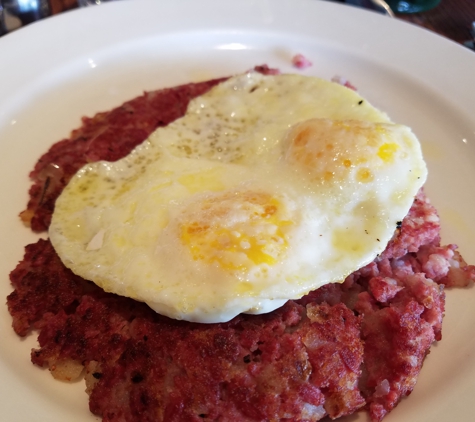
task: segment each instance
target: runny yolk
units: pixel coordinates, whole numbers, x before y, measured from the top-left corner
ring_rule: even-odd
[[[209,264],[218,264],[222,269],[230,271],[235,270],[245,271],[254,266],[263,264],[275,265],[288,247],[284,228],[292,223],[282,218],[281,205],[275,198],[267,194],[259,192],[242,192],[234,195],[222,194],[207,199],[196,207],[194,211],[186,216],[191,219],[181,224],[181,242],[187,246],[194,260],[199,260]]]

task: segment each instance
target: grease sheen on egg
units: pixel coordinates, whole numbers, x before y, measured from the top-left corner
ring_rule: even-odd
[[[322,79],[293,75],[264,76],[254,72],[232,78],[192,101],[184,117],[157,131],[125,158],[114,163],[102,162],[88,164],[76,174],[57,201],[49,233],[52,243],[65,265],[75,273],[94,282],[105,290],[145,302],[159,313],[175,318],[201,322],[227,321],[241,312],[254,313],[268,312],[327,283],[342,282],[347,275],[367,264],[383,251],[393,235],[397,223],[407,214],[415,195],[426,179],[427,172],[418,141],[409,128],[391,123],[386,114],[374,108],[356,92]]]

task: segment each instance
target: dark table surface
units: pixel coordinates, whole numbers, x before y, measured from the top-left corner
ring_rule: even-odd
[[[397,13],[397,17],[404,20],[427,28],[441,35],[463,44],[465,42],[472,39],[470,31],[472,22],[475,22],[475,0],[442,0],[440,4],[431,10],[421,13],[406,15]]]

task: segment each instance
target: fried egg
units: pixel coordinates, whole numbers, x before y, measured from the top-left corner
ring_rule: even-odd
[[[417,192],[426,180],[427,172],[418,140],[408,127],[392,123],[386,114],[373,107],[357,93],[340,85],[317,78],[294,75],[263,75],[252,72],[231,78],[191,102],[185,116],[158,130],[126,157],[116,162],[97,162],[86,165],[74,176],[57,201],[49,233],[51,241],[63,263],[75,273],[108,291],[144,302],[159,313],[172,318],[206,323],[227,321],[240,313],[262,313],[271,311],[328,283],[342,282],[351,273],[374,260],[386,247],[398,223],[407,213]]]

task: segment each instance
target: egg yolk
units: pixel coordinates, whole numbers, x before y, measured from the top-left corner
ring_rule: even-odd
[[[214,195],[203,200],[198,204],[192,204],[193,210],[185,216],[185,221],[180,224],[181,242],[188,247],[193,259],[218,264],[222,269],[230,271],[237,270],[247,271],[252,267],[263,264],[274,265],[284,254],[288,244],[285,233],[285,228],[293,223],[284,217],[283,205],[275,198],[265,193],[257,192],[234,192]]]
[[[377,155],[385,162],[391,162],[394,160],[394,156],[395,152],[399,149],[399,145],[395,143],[386,143],[382,145],[379,148]]]
[[[338,183],[344,181],[355,180],[360,183],[368,183],[374,181],[374,175],[371,169],[390,164],[395,161],[395,155],[400,148],[396,142],[385,142],[386,130],[383,125],[350,120],[343,121],[324,119],[312,119],[293,126],[287,137],[287,152],[286,159],[298,169],[305,172],[309,179],[324,184]]]

